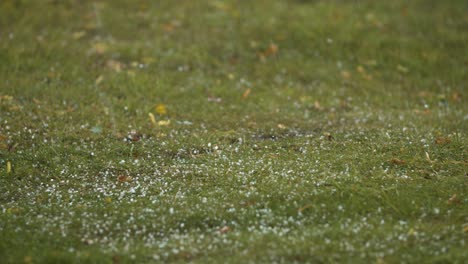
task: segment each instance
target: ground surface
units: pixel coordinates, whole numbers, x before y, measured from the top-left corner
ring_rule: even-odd
[[[5,0],[0,2],[0,257],[2,263],[56,263],[75,262],[113,263],[178,262],[190,261],[202,263],[296,262],[461,263],[467,259],[468,214],[467,99],[468,1],[72,1],[21,1]]]

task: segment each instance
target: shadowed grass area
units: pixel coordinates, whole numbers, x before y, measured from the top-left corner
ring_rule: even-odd
[[[207,1],[21,1],[5,0],[0,2],[0,239],[1,263],[121,263],[190,262],[202,263],[291,262],[463,263],[468,256],[465,249],[468,229],[467,118],[467,91],[468,5],[463,1]]]

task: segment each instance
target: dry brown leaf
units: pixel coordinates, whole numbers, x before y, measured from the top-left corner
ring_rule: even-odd
[[[271,43],[269,47],[264,53],[265,57],[266,56],[276,55],[278,53],[279,49],[280,48],[276,45],[277,44]]]
[[[397,158],[393,158],[389,160],[390,163],[396,165],[403,165],[407,163],[403,160]]]
[[[314,109],[318,111],[322,111],[323,109],[319,101],[316,100],[314,103]]]
[[[461,102],[462,98],[462,97],[461,93],[457,92],[453,92],[455,93],[452,93],[451,98],[454,102]]]
[[[120,175],[120,177],[119,175],[117,179],[118,181],[118,182],[122,183],[129,182],[133,179],[132,178],[131,176],[124,175]]]
[[[96,42],[98,43],[94,43],[92,47],[92,51],[97,54],[101,55],[105,53],[108,49],[108,45],[106,43],[100,42]]]
[[[24,263],[27,264],[33,263],[33,258],[30,256],[28,255],[24,257],[23,260]]]
[[[447,200],[447,204],[451,205],[456,204],[461,204],[461,200],[458,198],[456,194],[454,194]]]
[[[324,133],[325,138],[329,141],[335,140],[334,139],[334,137],[330,134],[332,133],[325,132],[327,133]]]
[[[435,143],[439,145],[444,145],[449,144],[451,143],[451,139],[446,137],[438,137],[435,139]]]
[[[5,101],[9,101],[13,100],[13,96],[5,95],[1,96],[0,97],[0,101],[3,101],[1,100]]]
[[[301,213],[305,210],[309,208],[312,208],[313,206],[314,205],[308,204],[298,209],[298,212]]]
[[[365,73],[365,69],[360,65],[359,66],[358,65],[356,69],[357,71],[358,72],[361,74],[364,74]]]
[[[247,98],[250,94],[251,93],[251,89],[249,88],[247,89],[246,89],[242,95],[243,100],[244,99]]]
[[[225,227],[220,228],[219,231],[221,234],[225,234],[231,231],[232,230],[231,227],[227,226],[223,226]]]
[[[351,77],[351,73],[349,71],[343,70],[342,72],[341,70],[341,74],[340,72],[342,78],[345,79],[350,79]]]

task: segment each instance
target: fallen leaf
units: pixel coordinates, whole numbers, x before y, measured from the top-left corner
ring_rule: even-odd
[[[319,101],[316,100],[314,103],[314,109],[318,111],[322,111],[323,109]]]
[[[363,67],[359,65],[359,67],[358,65],[356,69],[357,71],[358,72],[361,74],[364,74],[365,72],[364,68]]]
[[[260,60],[264,61],[268,56],[273,56],[277,54],[279,50],[278,46],[276,44],[272,43],[270,45],[265,51],[257,53],[258,57],[259,55]]]
[[[438,137],[435,139],[435,143],[438,145],[446,145],[451,143],[451,139],[446,137]]]
[[[162,115],[163,115],[167,114],[167,110],[165,105],[163,104],[159,104],[155,106],[155,110],[157,114]]]
[[[160,126],[166,126],[170,125],[171,121],[169,120],[163,120],[159,121],[156,123]]]
[[[116,72],[120,72],[125,68],[125,64],[116,60],[111,59],[107,61],[106,62],[106,67]]]
[[[106,203],[111,203],[112,202],[112,198],[110,197],[106,197],[105,200]]]
[[[425,152],[426,159],[431,163],[435,162],[433,160],[432,161],[428,152]]]
[[[129,134],[126,136],[125,140],[128,141],[136,142],[140,140],[142,135],[135,130],[131,130]]]
[[[301,213],[306,210],[306,209],[314,207],[312,206],[314,205],[308,204],[298,209],[298,212]]]
[[[165,32],[169,33],[174,31],[175,27],[172,23],[165,23],[167,24],[163,24],[162,27]]]
[[[249,88],[247,89],[246,89],[242,95],[243,100],[244,99],[247,98],[250,94],[251,93],[251,89]]]
[[[335,140],[334,139],[334,137],[330,134],[332,133],[325,132],[327,133],[324,133],[325,138],[329,141]]]
[[[85,36],[86,34],[86,32],[84,31],[76,31],[78,32],[74,32],[72,35],[72,37],[76,40],[77,40]]]
[[[461,204],[461,200],[458,198],[456,194],[454,194],[447,200],[447,204],[450,205],[457,204]]]
[[[154,114],[150,113],[148,113],[150,120],[153,125],[156,125],[157,124]]]
[[[284,129],[282,130],[286,129],[286,126],[280,123],[281,124],[279,124],[276,126],[280,129]]]
[[[173,32],[176,28],[181,26],[181,22],[177,20],[174,20],[168,23],[162,24],[162,26],[163,30],[167,33],[169,33]]]
[[[348,71],[345,70],[341,71],[341,77],[344,79],[350,79],[351,77],[351,73]]]
[[[29,256],[25,256],[23,259],[23,261],[25,264],[29,264],[33,262],[33,261],[32,257],[28,255]]]
[[[12,166],[10,161],[7,161],[6,166],[6,171],[7,173],[11,173],[12,167]]]
[[[220,227],[219,231],[222,235],[223,234],[230,232],[232,230],[229,226],[225,226],[221,228]]]
[[[101,75],[99,75],[95,81],[95,85],[99,85],[104,79],[105,78]]]
[[[454,92],[453,94],[452,92],[451,99],[456,102],[461,102],[462,98],[462,97],[461,93],[457,92]]]
[[[277,45],[273,43],[271,43],[269,47],[265,52],[265,56],[276,55],[278,53],[279,49]]]
[[[117,179],[118,181],[118,182],[122,183],[129,182],[133,179],[132,178],[131,176],[124,175],[120,175],[120,177],[119,175]]]
[[[468,233],[468,225],[466,226],[464,226],[463,231],[464,233]]]
[[[92,52],[93,52],[100,55],[104,54],[108,49],[108,45],[105,43],[101,42],[97,42],[93,44],[92,48]]]
[[[9,101],[13,100],[13,96],[5,95],[1,96],[0,97],[0,101]]]
[[[393,158],[389,160],[390,163],[396,165],[403,165],[407,163],[403,160],[397,158]]]

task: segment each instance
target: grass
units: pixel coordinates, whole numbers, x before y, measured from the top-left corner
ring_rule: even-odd
[[[468,6],[466,1],[291,1],[4,1],[0,1],[0,216],[0,258],[2,263],[101,263],[192,262],[199,263],[292,262],[463,263],[468,257],[466,246],[468,228],[467,91]]]

